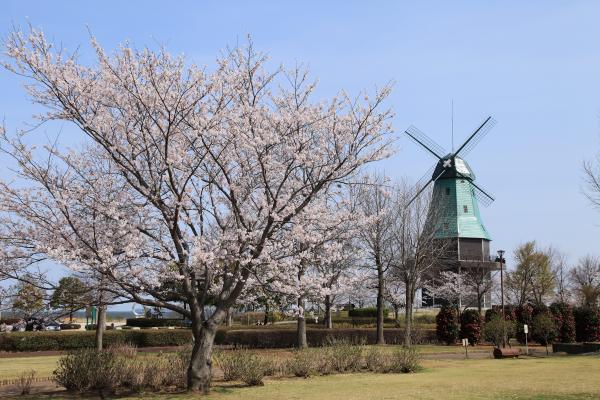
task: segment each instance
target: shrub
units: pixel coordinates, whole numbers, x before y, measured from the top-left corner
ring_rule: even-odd
[[[16,385],[17,385],[21,395],[26,395],[30,394],[31,388],[36,372],[35,370],[30,370],[28,371],[23,371],[20,375]]]
[[[532,326],[534,315],[534,308],[529,304],[524,304],[515,308],[516,320],[516,338],[519,342],[524,345],[525,341],[524,324],[526,324],[530,327]],[[533,339],[531,335],[529,339]]]
[[[557,331],[556,342],[569,343],[574,342],[576,338],[575,325],[575,321],[572,306],[566,303],[553,303],[549,309],[552,314],[556,327]]]
[[[81,328],[81,324],[71,323],[67,323],[63,324],[60,324],[60,329],[63,330],[77,330]]]
[[[417,372],[422,369],[420,362],[421,362],[421,356],[419,352],[413,347],[408,348],[400,347],[394,351],[390,359],[389,370],[391,372],[397,372],[406,373]]]
[[[267,373],[274,370],[272,362],[260,356],[246,350],[237,350],[219,354],[216,358],[217,363],[223,371],[225,381],[240,380],[251,386],[263,385],[262,380]]]
[[[315,360],[315,352],[307,349],[296,349],[293,353],[291,358],[287,362],[285,366],[286,372],[297,377],[307,378],[315,374],[317,369],[321,369],[327,371],[329,370],[328,362],[327,358],[322,359],[318,366]]]
[[[507,341],[514,336],[514,323],[510,321],[503,321],[501,317],[495,317],[490,321],[484,324],[483,331],[483,336],[486,341],[493,344],[499,348],[502,344],[503,338],[506,330],[506,337]]]
[[[600,341],[600,309],[587,306],[574,308],[574,314],[576,329],[576,340],[579,342],[589,342]]]
[[[356,371],[361,369],[362,365],[362,347],[364,346],[357,345],[347,340],[341,339],[331,339],[328,344],[329,348],[328,354],[330,361],[331,369],[337,372]]]
[[[541,313],[535,317],[533,321],[532,328],[533,337],[537,338],[538,342],[546,347],[546,352],[548,355],[548,344],[554,341],[554,339],[556,336],[556,327],[553,319],[549,313]]]
[[[369,371],[377,373],[384,373],[389,372],[389,358],[388,354],[384,353],[380,348],[376,347],[371,347],[366,350],[365,355],[365,366]]]
[[[377,316],[377,308],[375,307],[369,307],[365,308],[355,308],[348,311],[348,316],[350,317],[354,317],[367,318],[365,317],[376,318]],[[383,310],[384,318],[388,316],[390,310],[386,308]]]
[[[436,318],[436,332],[438,340],[449,345],[454,344],[458,338],[459,334],[459,326],[458,313],[456,307],[444,305],[441,309]]]
[[[115,353],[104,351],[99,352],[94,349],[84,349],[71,352],[59,359],[58,367],[54,372],[54,378],[56,382],[70,391],[84,392],[90,390],[97,390],[101,392],[106,390],[112,391],[120,385],[121,374],[124,369],[119,363]]]
[[[461,314],[460,321],[460,337],[468,339],[470,344],[475,345],[480,342],[482,325],[481,320],[481,316],[477,310],[466,310]]]
[[[167,327],[171,326],[176,327],[190,327],[190,322],[180,318],[129,318],[125,320],[127,326],[144,328],[157,327]]]

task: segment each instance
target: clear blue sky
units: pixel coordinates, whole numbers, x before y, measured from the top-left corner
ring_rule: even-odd
[[[567,253],[572,261],[589,252],[599,254],[600,212],[592,209],[582,194],[581,160],[592,157],[600,148],[600,1],[458,2],[310,1],[294,2],[259,1],[215,2],[101,1],[102,6],[85,7],[89,2],[6,1],[0,5],[0,36],[5,37],[13,24],[22,25],[29,21],[72,50],[79,44],[85,59],[91,56],[86,25],[91,30],[108,50],[129,39],[138,47],[164,45],[173,53],[185,53],[192,62],[211,65],[220,50],[252,36],[257,48],[270,54],[273,61],[288,64],[305,61],[321,82],[318,97],[330,96],[343,87],[352,93],[394,80],[396,84],[388,105],[396,111],[394,126],[398,136],[412,122],[445,147],[450,148],[450,103],[454,98],[456,142],[462,140],[490,113],[500,122],[467,158],[480,183],[497,195],[497,202],[481,211],[487,227],[493,237],[492,249],[504,248],[510,252],[520,243],[536,238],[542,245],[553,244]],[[22,125],[34,111],[15,76],[0,70],[0,116],[11,130]],[[390,176],[420,178],[434,160],[415,145],[401,136],[399,153],[379,166]]]

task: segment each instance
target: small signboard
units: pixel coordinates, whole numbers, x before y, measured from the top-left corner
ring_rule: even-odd
[[[462,344],[465,348],[466,347],[469,345],[469,342],[467,338],[463,338],[465,339],[462,339]]]
[[[526,324],[524,324],[524,333],[527,334],[528,332],[528,325]]]

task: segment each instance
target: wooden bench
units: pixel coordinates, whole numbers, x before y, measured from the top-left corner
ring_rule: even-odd
[[[511,348],[495,348],[493,352],[494,358],[498,359],[505,358],[515,358],[519,357],[520,352],[519,349]]]

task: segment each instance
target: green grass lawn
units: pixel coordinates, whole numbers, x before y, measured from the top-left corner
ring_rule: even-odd
[[[239,399],[251,400],[292,399],[320,400],[339,399],[350,400],[357,399],[429,399],[434,400],[509,399],[545,400],[556,399],[600,399],[600,357],[555,357],[542,359],[492,360],[467,360],[425,361],[426,370],[416,374],[361,374],[339,375],[306,379],[275,379],[266,381],[265,386],[252,388],[216,388],[210,399],[234,400]],[[184,400],[185,396],[174,397]]]

